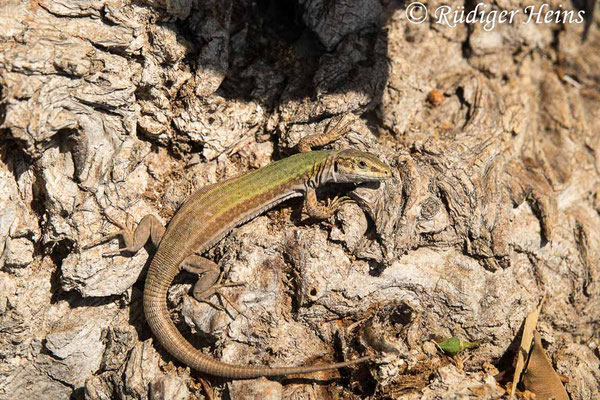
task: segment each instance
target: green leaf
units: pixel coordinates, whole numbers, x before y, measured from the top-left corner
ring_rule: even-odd
[[[473,342],[463,341],[457,337],[452,337],[441,342],[437,344],[444,352],[450,355],[455,355],[465,349],[478,346],[484,342],[478,341]]]

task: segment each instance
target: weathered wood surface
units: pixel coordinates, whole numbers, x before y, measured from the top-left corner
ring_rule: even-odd
[[[194,344],[226,361],[282,365],[327,361],[367,351],[378,352],[377,362],[347,371],[317,374],[318,384],[306,379],[221,382],[211,379],[216,398],[288,398],[443,397],[462,394],[496,399],[504,392],[494,384],[493,367],[509,350],[525,316],[544,295],[548,296],[538,326],[557,371],[571,380],[565,385],[572,399],[599,398],[600,268],[600,32],[595,19],[586,42],[581,43],[582,24],[512,24],[486,31],[479,25],[409,24],[402,4],[381,0],[300,1],[293,8],[276,2],[188,1],[6,1],[0,7],[0,398],[181,399],[205,397],[198,375],[183,368],[153,343],[141,309],[142,276],[148,256],[102,258],[101,253],[117,248],[116,241],[83,252],[82,245],[116,229],[105,216],[134,222],[151,212],[167,222],[191,190],[266,164],[289,153],[301,136],[322,130],[330,117],[349,112],[362,116],[352,133],[337,145],[372,150],[393,165],[395,180],[375,191],[359,189],[354,195],[368,213],[351,204],[329,223],[302,223],[294,201],[239,228],[210,252],[231,279],[248,285],[227,290],[245,315],[227,314],[189,299],[192,277],[184,274],[169,294],[175,322]],[[487,341],[459,364],[438,353],[432,341],[452,336]],[[497,7],[522,10],[525,4],[503,0]]]

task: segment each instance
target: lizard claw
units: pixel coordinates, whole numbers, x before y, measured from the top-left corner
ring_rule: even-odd
[[[128,249],[124,248],[120,248],[114,251],[106,252],[102,253],[102,257],[106,258],[108,257],[112,257],[120,255],[124,251]]]
[[[82,249],[86,250],[96,246],[100,244],[111,240],[117,237],[127,235],[131,235],[133,228],[130,222],[130,216],[127,212],[126,217],[125,225],[108,214],[104,213],[104,215],[110,223],[121,229],[117,232],[103,236],[98,239],[91,242],[83,246]],[[119,248],[119,250],[111,252],[103,253],[102,256],[107,257],[117,255],[121,253],[125,248]]]
[[[331,209],[332,211],[336,211],[337,210],[345,204],[352,203],[353,201],[350,197],[346,196],[345,196],[340,197],[336,196],[332,199],[328,199],[327,202],[327,207]]]

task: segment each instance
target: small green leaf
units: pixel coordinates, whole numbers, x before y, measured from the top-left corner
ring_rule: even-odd
[[[437,344],[444,352],[451,355],[455,355],[465,349],[478,346],[483,343],[480,341],[471,342],[463,341],[456,337],[452,337],[441,342]]]

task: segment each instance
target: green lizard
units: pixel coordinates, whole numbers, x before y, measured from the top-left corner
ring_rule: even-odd
[[[349,361],[330,364],[294,367],[271,367],[234,365],[221,362],[202,353],[190,344],[177,329],[169,317],[166,300],[168,288],[181,269],[203,275],[194,286],[193,294],[199,301],[218,292],[218,287],[229,286],[220,282],[220,270],[216,263],[200,255],[218,242],[234,228],[252,219],[265,211],[290,198],[304,196],[306,212],[311,216],[320,219],[329,218],[348,198],[335,198],[326,205],[318,204],[315,189],[319,186],[335,182],[369,182],[386,180],[392,176],[391,169],[372,154],[350,149],[331,151],[309,151],[311,146],[322,145],[336,140],[347,132],[349,124],[342,117],[335,126],[322,134],[306,137],[297,145],[301,152],[244,175],[201,188],[191,196],[176,213],[165,229],[155,216],[146,214],[134,231],[113,220],[122,230],[84,247],[88,248],[118,236],[122,236],[126,247],[104,255],[116,254],[124,250],[135,254],[150,239],[158,248],[151,262],[145,283],[143,302],[147,322],[160,343],[173,356],[185,364],[199,371],[216,376],[239,379],[306,373],[323,370],[340,368],[366,361],[370,357],[364,357]]]

